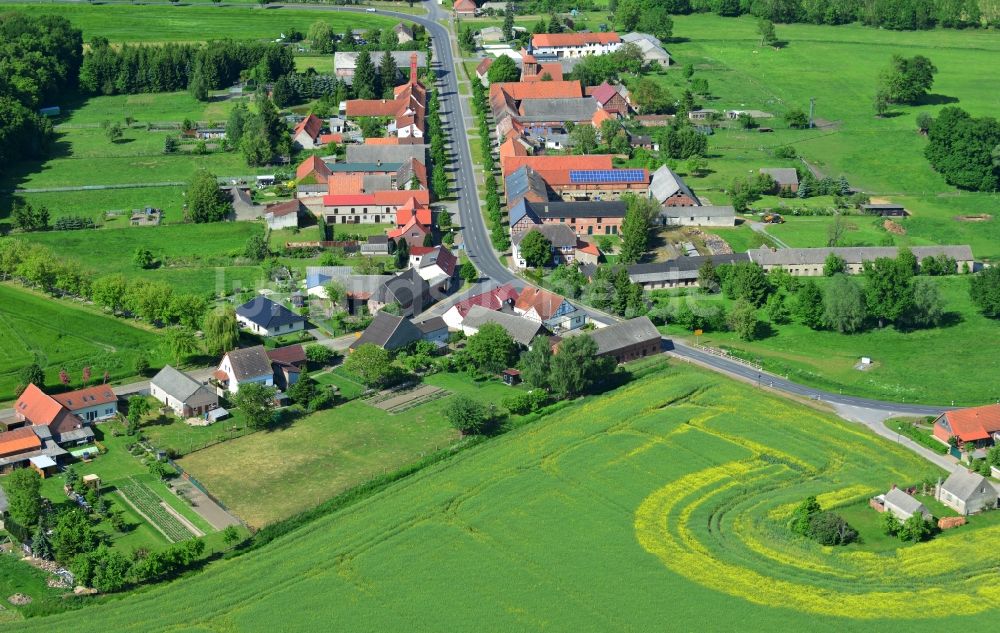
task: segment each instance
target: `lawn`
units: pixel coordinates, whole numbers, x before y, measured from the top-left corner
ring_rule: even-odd
[[[0,368],[0,401],[13,399],[15,389],[20,382],[20,371],[36,358],[45,371],[47,385],[58,386],[60,369],[66,369],[75,387],[79,382],[83,367],[90,366],[95,379],[100,379],[106,370],[115,381],[134,378],[134,359],[142,352],[146,353],[154,366],[165,361],[158,334],[131,325],[124,321],[100,314],[97,310],[41,296],[10,285],[0,285]]]
[[[320,384],[327,385],[332,385],[337,387],[339,396],[347,400],[352,400],[363,395],[366,389],[356,376],[351,375],[340,367],[339,367],[323,373],[311,374],[311,378]]]
[[[58,14],[83,31],[85,42],[100,35],[114,42],[131,42],[144,43],[173,41],[194,42],[225,38],[238,39],[274,39],[292,26],[305,34],[313,22],[322,21],[330,24],[334,32],[342,33],[355,28],[388,28],[398,21],[388,17],[363,13],[340,13],[299,10],[269,10],[246,4],[240,7],[210,6],[202,4],[171,6],[58,5],[5,3],[0,5],[0,11],[18,11],[29,14]]]
[[[735,178],[761,167],[790,166],[796,163],[773,159],[773,148],[788,144],[826,176],[846,176],[851,184],[871,194],[905,204],[915,216],[907,223],[909,243],[969,243],[978,257],[1000,257],[1000,224],[996,221],[977,223],[956,221],[955,216],[995,211],[1000,195],[956,191],[931,169],[923,156],[924,138],[916,133],[915,118],[919,112],[935,113],[950,102],[979,117],[995,113],[995,86],[1000,79],[1000,65],[983,62],[1000,54],[1000,34],[989,30],[896,32],[851,25],[833,27],[799,24],[778,26],[778,38],[788,43],[780,49],[760,47],[754,18],[722,18],[708,14],[674,16],[674,34],[684,39],[667,45],[678,69],[685,64],[695,65],[696,77],[707,79],[713,98],[702,104],[715,109],[750,108],[773,112],[779,118],[761,122],[776,129],[772,135],[726,129],[709,138],[709,175],[688,180],[691,186],[717,204],[727,203],[721,191]],[[878,74],[894,53],[909,56],[923,54],[939,68],[931,94],[922,105],[895,107],[894,116],[876,120],[870,107]],[[815,130],[789,130],[779,116],[795,106],[808,112],[810,96],[816,98],[816,116],[823,125]],[[683,90],[684,78],[674,69],[653,76],[675,95]],[[811,237],[790,236],[796,244],[817,245]],[[778,203],[777,198],[759,202],[758,207]],[[792,223],[776,232],[796,232]],[[823,205],[820,200],[806,200],[806,204]]]
[[[833,391],[893,401],[968,406],[996,401],[1000,394],[997,378],[1000,374],[1000,359],[991,345],[983,345],[976,342],[999,340],[1000,322],[983,317],[971,304],[968,295],[968,278],[960,275],[946,278],[932,278],[941,290],[949,316],[947,327],[903,332],[890,327],[849,335],[828,331],[815,331],[797,322],[765,328],[765,337],[751,342],[740,341],[732,332],[707,332],[699,338],[702,344],[725,348],[743,357],[762,361],[765,369],[802,383]],[[691,294],[680,301],[721,302],[729,308],[729,302],[719,295]],[[866,372],[854,368],[863,355],[872,358],[875,364]],[[670,335],[690,337],[691,333],[672,325],[663,329]],[[826,278],[816,278],[817,283],[825,284]],[[952,380],[958,374],[964,377],[960,380]],[[767,319],[762,310],[759,318]]]
[[[70,621],[77,630],[165,630],[198,622],[199,630],[309,628],[334,616],[345,630],[505,630],[642,631],[669,630],[769,631],[798,629],[806,621],[811,631],[989,631],[995,629],[998,555],[988,546],[1000,533],[993,520],[948,532],[927,543],[878,548],[865,544],[830,549],[793,535],[786,526],[792,510],[807,495],[817,495],[825,508],[849,507],[896,483],[936,479],[942,472],[897,446],[826,414],[687,366],[666,369],[600,397],[590,398],[408,478],[379,493],[322,518],[249,555],[215,564],[203,574],[84,612],[26,623],[26,630],[48,631]],[[477,597],[473,601],[454,600],[456,586]]]
[[[357,400],[296,420],[286,427],[274,431],[260,432],[186,455],[179,463],[225,503],[235,514],[254,526],[259,527],[312,507],[346,489],[417,460],[424,454],[449,445],[458,439],[457,435],[441,414],[448,400],[444,398],[413,408],[398,416],[390,416],[363,401]],[[510,393],[510,388],[498,383],[468,384],[466,377],[446,374],[432,376],[425,382],[453,391],[461,391],[483,401],[496,401]],[[338,374],[335,383],[349,388],[351,383]]]
[[[0,557],[0,594],[3,598],[3,605],[4,609],[0,609],[0,624],[17,620],[21,611],[26,608],[15,606],[8,602],[6,598],[18,592],[32,597],[32,605],[28,608],[42,612],[48,609],[58,608],[62,596],[66,594],[67,590],[48,587],[47,582],[50,575],[20,561],[16,554],[2,553]]]

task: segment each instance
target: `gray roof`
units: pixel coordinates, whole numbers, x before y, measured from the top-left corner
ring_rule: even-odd
[[[885,502],[894,506],[904,512],[910,515],[921,513],[928,513],[927,508],[919,501],[899,488],[893,488],[884,495]]]
[[[760,168],[759,171],[762,174],[769,174],[779,186],[788,186],[797,185],[799,182],[797,171],[793,168]]]
[[[469,327],[477,330],[487,323],[495,323],[501,326],[512,337],[514,341],[524,346],[528,346],[537,335],[549,333],[541,323],[508,313],[491,310],[483,306],[473,305],[462,322],[463,327]]]
[[[748,251],[751,260],[764,266],[815,265],[823,265],[828,255],[832,253],[842,258],[848,264],[856,265],[879,258],[895,258],[898,253],[898,247],[845,247],[823,248],[791,248],[776,250],[764,246]],[[968,245],[953,245],[951,246],[927,246],[911,247],[910,249],[919,262],[929,256],[946,255],[959,262],[974,261],[971,249]]]
[[[84,426],[82,427],[68,430],[55,436],[54,438],[57,443],[60,444],[71,442],[89,441],[94,439],[95,436],[93,431],[90,427]]]
[[[505,193],[508,203],[512,205],[513,201],[530,193],[534,194],[540,198],[545,199],[549,198],[546,184],[543,178],[535,170],[528,166],[524,165],[513,172],[505,178]]]
[[[667,165],[663,165],[653,173],[650,185],[650,197],[661,203],[671,196],[679,192],[683,193],[691,197],[697,201],[698,199],[679,176],[670,169]]]
[[[356,349],[362,345],[371,343],[390,351],[402,348],[422,338],[422,333],[408,318],[392,315],[384,311],[380,311],[369,326],[364,331],[360,337],[351,344],[350,349]]]
[[[590,121],[598,108],[597,101],[590,97],[582,98],[528,99],[523,100],[520,104],[520,113],[518,119],[525,122],[562,121]]]
[[[363,190],[367,193],[372,193],[378,191],[388,191],[393,189],[392,183],[393,179],[393,175],[382,173],[367,173],[362,176]]]
[[[589,335],[597,345],[597,355],[609,354],[632,345],[661,339],[663,337],[647,316],[642,316],[590,331],[573,330],[562,335],[564,337],[576,335]]]
[[[383,234],[379,235],[372,235],[367,238],[367,244],[381,244],[388,245],[388,236]]]
[[[387,304],[395,302],[399,304],[405,315],[419,314],[435,302],[431,295],[429,282],[422,278],[416,268],[410,268],[390,278],[378,287],[373,296],[376,301]]]
[[[391,279],[391,275],[363,275],[355,274],[353,268],[349,266],[312,266],[306,268],[306,285],[307,289],[323,286],[332,280],[336,280],[342,284],[347,292],[375,292],[380,285]]]
[[[259,345],[252,347],[233,350],[227,353],[234,375],[229,378],[239,381],[266,375],[272,374],[271,362],[263,346]]]
[[[512,241],[515,245],[519,245],[528,234],[534,231],[540,232],[543,236],[551,242],[552,246],[556,248],[575,247],[577,243],[576,233],[565,224],[544,224],[533,227],[529,230],[518,233],[512,237]]]
[[[715,265],[728,264],[749,261],[749,256],[745,253],[719,255],[682,257],[664,262],[631,265],[627,269],[630,278],[633,283],[689,279],[696,279],[699,269],[705,262],[710,261]]]
[[[719,206],[708,205],[704,206],[684,207],[664,207],[659,213],[660,216],[668,218],[697,217],[703,217],[714,218],[718,217],[727,218],[732,218],[736,215],[734,207],[723,205]]]
[[[305,322],[304,317],[294,313],[286,307],[265,297],[258,295],[258,296],[237,308],[236,314],[264,328],[276,328],[283,325]]]
[[[996,493],[991,484],[983,476],[960,467],[947,478],[942,485],[942,489],[950,493],[961,500],[966,501],[973,497],[984,485],[988,492],[995,495]]]
[[[621,40],[626,43],[634,43],[639,47],[643,54],[644,60],[649,61],[654,60],[669,60],[669,55],[663,46],[661,41],[653,35],[644,33],[633,32],[621,35]]]
[[[346,147],[346,161],[348,165],[352,163],[391,163],[396,165],[396,170],[405,161],[414,158],[425,164],[428,145],[383,145],[351,144]]]
[[[424,335],[439,331],[449,329],[446,323],[441,316],[436,316],[422,322],[414,324]]]
[[[1,485],[0,488],[0,516],[4,515],[8,511],[9,505],[8,499],[6,495],[5,491]]]
[[[335,72],[349,71],[353,72],[356,68],[359,52],[343,51],[339,51],[334,53],[334,66]],[[410,66],[411,54],[415,51],[393,51],[391,54],[398,68],[407,72]],[[426,53],[422,51],[416,51],[417,55],[417,63],[418,67],[426,67]],[[378,68],[383,52],[370,52],[373,64]]]
[[[564,218],[583,217],[587,218],[594,217],[624,217],[627,210],[627,203],[620,201],[575,201],[571,202],[559,201],[525,203],[538,218]]]
[[[176,369],[169,365],[167,365],[151,379],[150,384],[154,385],[172,397],[184,403],[199,390],[204,386],[200,383],[192,378],[187,374]]]
[[[345,162],[337,163],[325,163],[332,173],[337,173],[346,172],[350,173],[379,172],[397,172],[402,166],[403,162],[382,162],[380,165],[375,162],[364,162],[354,161],[349,163]],[[353,147],[361,147],[357,145],[348,145],[348,151]],[[326,186],[322,184],[321,189]],[[366,146],[370,148],[375,146]]]

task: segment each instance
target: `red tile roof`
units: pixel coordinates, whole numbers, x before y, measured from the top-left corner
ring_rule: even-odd
[[[616,89],[606,81],[603,82],[591,92],[591,95],[599,104],[604,105],[609,100],[619,93]]]
[[[401,227],[407,225],[414,216],[420,224],[427,226],[432,225],[432,212],[429,207],[419,202],[416,198],[411,196],[406,202],[397,209],[396,214],[396,224]]]
[[[972,441],[989,438],[992,433],[1000,431],[1000,403],[986,406],[947,411],[943,416],[951,428],[951,434],[963,441]]]
[[[42,444],[39,438],[34,432],[31,427],[24,427],[8,431],[0,434],[0,457],[9,457],[20,453],[42,449]]]
[[[516,135],[511,135],[499,146],[499,154],[501,158],[516,156],[527,156],[528,152],[524,144],[517,140]]]
[[[357,100],[348,100],[346,104],[346,115],[349,117],[372,116],[395,116],[398,109],[397,103],[393,100]]]
[[[536,74],[528,75],[522,75],[521,82],[558,81],[563,81],[563,73],[562,66],[558,63],[540,63]],[[542,79],[547,74],[551,80]]]
[[[595,113],[592,118],[592,125],[595,127],[600,127],[601,123],[606,120],[612,119],[616,118],[607,111],[602,109],[598,109]]]
[[[474,0],[456,0],[453,6],[455,13],[475,13],[477,7]]]
[[[296,199],[274,204],[266,207],[266,212],[273,214],[273,216],[278,217],[295,214],[297,215],[303,212],[304,208],[302,202],[297,199]]]
[[[70,411],[75,411],[95,406],[112,403],[117,401],[117,396],[109,385],[97,385],[83,389],[51,396],[56,401]]]
[[[28,421],[35,425],[47,425],[55,421],[64,409],[60,403],[44,393],[32,383],[28,386],[15,403],[15,412],[19,417]]]
[[[431,246],[421,246],[417,247],[414,247],[409,250],[409,255],[420,256],[425,255],[429,253],[434,251],[437,247]]]
[[[387,235],[390,239],[396,239],[402,236],[407,236],[416,231],[421,237],[430,233],[429,229],[415,218],[411,218],[407,224],[402,227],[391,230]],[[412,252],[412,249],[418,247],[413,247],[409,250]]]
[[[299,365],[306,362],[306,355],[302,345],[291,345],[283,347],[277,348],[267,351],[268,358],[273,362],[285,365]]]
[[[552,317],[565,300],[562,296],[556,294],[543,289],[539,289],[532,286],[527,286],[522,291],[515,303],[515,308],[528,313],[533,307],[536,313],[542,320],[546,320]]]
[[[593,154],[595,155],[582,155],[564,156],[560,155],[548,156],[515,156],[509,157],[502,161],[502,169],[504,178],[522,166],[527,165],[540,172],[548,170],[590,170],[613,169],[613,155]]]
[[[596,256],[600,256],[600,251],[596,244],[592,243],[583,243],[582,245],[578,245],[577,248],[580,251],[592,255]]]
[[[298,136],[303,131],[308,135],[310,139],[317,139],[320,135],[323,125],[322,120],[315,115],[311,114],[298,123],[295,129],[292,137]]]
[[[511,284],[506,284],[486,292],[472,296],[455,304],[455,308],[463,318],[467,315],[472,306],[478,305],[491,310],[500,310],[507,301],[516,301],[519,293]]]
[[[331,143],[343,143],[343,137],[341,133],[332,133],[328,134],[322,134],[319,138],[319,142],[324,145],[327,145]]]
[[[618,43],[621,41],[617,33],[612,32],[606,33],[560,33],[552,34],[546,33],[532,35],[532,47],[566,47],[583,46],[593,44],[609,44]]]
[[[550,186],[555,186],[577,184],[581,183],[572,183],[570,176],[570,171],[593,171],[587,168],[574,167],[567,169],[540,169],[536,170],[540,177]],[[650,176],[648,170],[642,168],[642,174],[639,180],[624,180],[617,178],[609,177],[605,179],[600,178],[604,174],[598,173],[593,175],[586,184],[637,184],[641,182],[648,184],[650,181]],[[599,172],[607,171],[613,173],[619,172],[624,170],[612,169],[605,170],[602,167]]]
[[[311,174],[315,174],[316,178],[319,182],[325,182],[331,173],[326,164],[317,156],[311,156],[303,161],[296,169],[296,180],[302,180]]]
[[[394,190],[373,192],[376,204],[386,206],[393,205],[397,207],[407,203],[411,198],[416,200],[417,203],[426,206],[430,204],[429,193],[426,189],[419,190]]]
[[[323,196],[323,202],[324,206],[331,207],[355,205],[375,205],[375,199],[373,195],[367,194],[348,194],[340,195],[334,194]]]
[[[391,136],[389,137],[370,137],[364,139],[364,144],[369,145],[398,145],[399,141],[398,137]]]
[[[476,70],[477,76],[481,77],[486,75],[489,69],[492,65],[495,59],[491,57],[487,57],[482,60],[477,66]]]
[[[581,98],[584,96],[581,81],[573,80],[571,81],[508,82],[490,84],[490,100],[499,96],[501,92],[507,95],[512,99],[516,101],[527,99]]]
[[[336,173],[329,176],[327,180],[328,189],[328,194],[333,195],[354,195],[364,193],[363,180],[363,174],[358,174]]]

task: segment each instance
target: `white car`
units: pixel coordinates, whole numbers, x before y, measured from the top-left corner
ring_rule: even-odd
[[[368,8],[367,7],[366,12],[373,13],[377,12],[377,9],[373,8]]]

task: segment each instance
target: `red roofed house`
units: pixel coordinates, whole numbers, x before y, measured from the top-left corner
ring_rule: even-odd
[[[575,255],[575,261],[586,264],[598,265],[601,256],[601,252],[597,245],[593,243],[583,242],[578,242]]]
[[[317,156],[311,156],[303,161],[296,169],[296,181],[300,184],[321,184],[326,183],[331,173],[329,167]]]
[[[328,145],[332,143],[343,144],[343,135],[340,133],[330,133],[328,134],[321,134],[319,138],[319,145],[324,146]]]
[[[453,5],[454,12],[458,15],[471,17],[476,15],[477,8],[476,3],[472,0],[456,0]]]
[[[588,155],[565,156],[561,155],[541,156],[512,156],[502,162],[502,175],[506,177],[519,168],[526,165],[540,173],[555,170],[609,170],[613,168],[613,156],[609,154]]]
[[[505,284],[483,293],[466,298],[452,306],[443,316],[444,321],[451,329],[459,329],[462,323],[472,306],[481,306],[494,311],[504,310],[513,313],[513,306],[519,295],[518,290],[510,284]]]
[[[539,58],[567,58],[581,57],[589,55],[601,55],[613,52],[623,45],[617,33],[599,33],[560,33],[552,34],[548,33],[536,34],[532,36],[531,46],[535,55]]]
[[[524,49],[521,50],[522,60],[521,75],[520,82],[550,81],[563,81],[562,65],[558,62],[540,63],[534,55]]]
[[[323,123],[321,119],[313,114],[309,114],[306,118],[299,122],[292,134],[292,141],[304,149],[313,149],[321,146],[320,139]]]
[[[940,415],[934,422],[933,435],[943,443],[948,444],[951,437],[955,437],[959,442],[960,447],[970,442],[975,446],[986,446],[994,444],[1000,437],[1000,403],[985,406],[948,411]]]
[[[426,236],[431,234],[430,229],[415,218],[411,218],[404,226],[390,231],[387,236],[398,244],[400,239],[405,239],[408,247],[412,250],[413,248],[422,247]]]
[[[616,116],[603,109],[598,109],[594,114],[591,121],[593,127],[599,129],[602,123],[606,120],[615,120]]]
[[[527,286],[521,292],[513,306],[515,314],[543,324],[553,332],[571,330],[583,326],[586,320],[586,316],[583,312],[578,310],[565,298],[549,291],[531,286]]]
[[[621,92],[614,86],[605,81],[591,92],[591,97],[596,101],[601,110],[621,116],[627,115],[630,109],[630,105]]]
[[[494,61],[494,58],[490,57],[486,57],[480,61],[476,68],[476,74],[483,86],[488,86],[488,72]]]
[[[379,191],[369,194],[335,194],[324,196],[322,212],[327,224],[388,223],[395,222],[396,209],[405,204],[412,198],[420,205],[430,206],[429,192],[423,188],[418,190],[399,190]]]
[[[393,136],[389,136],[387,137],[371,137],[364,139],[364,144],[371,145],[396,145],[400,144],[400,138]]]
[[[364,175],[356,173],[336,173],[330,175],[327,181],[327,195],[346,195],[361,194],[365,193],[364,188]]]
[[[410,63],[410,77],[407,83],[394,89],[394,96],[392,100],[348,100],[346,106],[346,116],[351,117],[367,117],[372,116],[393,118],[388,131],[399,139],[399,143],[414,144],[422,144],[425,130],[426,89],[417,79],[417,54],[412,53]]]
[[[414,217],[417,221],[425,226],[431,226],[433,222],[431,209],[427,206],[420,203],[414,197],[410,197],[406,202],[397,209],[396,214],[396,223],[397,227],[402,227],[408,224]]]
[[[88,422],[102,420],[114,417],[117,413],[117,396],[109,385],[99,385],[51,396],[58,403],[75,415]]]

